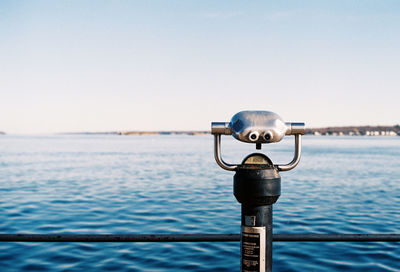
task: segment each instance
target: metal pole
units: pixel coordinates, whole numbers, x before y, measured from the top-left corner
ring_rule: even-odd
[[[124,242],[236,242],[240,241],[240,234],[0,234],[0,242],[117,242],[115,243]]]
[[[267,210],[266,217],[267,215],[266,234],[266,263],[267,271],[272,271],[272,254],[273,248],[272,244],[273,240],[273,205],[269,205],[267,206]]]
[[[0,242],[119,242],[203,242],[240,242],[240,234],[0,234]],[[273,234],[273,242],[400,242],[400,234],[306,234]]]
[[[234,194],[238,202],[242,204],[241,233],[241,272],[253,271],[258,272],[272,272],[272,266],[272,205],[276,202],[280,195],[281,185],[281,179],[277,170],[270,163],[269,158],[262,154],[256,153],[250,155],[244,159],[242,165],[239,165],[234,176]],[[258,161],[264,162],[262,166],[251,164]]]
[[[241,250],[241,271],[249,271],[272,272],[272,243],[273,239],[272,234],[272,205],[255,206],[242,204]]]
[[[400,242],[400,234],[275,234],[274,237],[274,241],[285,242]]]

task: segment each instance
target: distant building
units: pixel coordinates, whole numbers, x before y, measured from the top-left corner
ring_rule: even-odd
[[[341,127],[334,127],[318,128],[306,129],[305,134],[320,135],[345,136],[343,135],[355,136],[359,135],[372,136],[393,136],[400,135],[400,125],[393,126],[363,126],[355,127],[357,126]]]

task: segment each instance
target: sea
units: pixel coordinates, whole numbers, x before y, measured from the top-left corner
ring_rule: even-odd
[[[127,136],[115,135],[68,135],[20,136],[0,135],[0,233],[15,234],[208,234],[240,233],[240,207],[232,193],[233,173],[220,168],[213,159],[213,136],[165,135]],[[318,233],[327,234],[350,233],[400,233],[400,137],[324,136],[304,136],[301,162],[295,169],[281,173],[282,183],[281,196],[273,207],[274,233]],[[54,243],[0,242],[0,271],[240,271],[240,242],[135,243]],[[273,242],[273,271],[400,271],[400,242]],[[222,136],[222,155],[228,163],[240,163],[246,155],[256,151],[254,145],[239,142],[228,136]],[[292,159],[294,150],[294,137],[286,137],[281,143],[263,145],[262,151],[277,164],[287,163]]]

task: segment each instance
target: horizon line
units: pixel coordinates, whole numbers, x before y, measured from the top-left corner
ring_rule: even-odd
[[[173,130],[104,130],[82,131],[75,131],[53,132],[35,132],[13,133],[8,133],[5,131],[0,131],[0,135],[39,135],[37,136],[44,135],[62,135],[81,134],[79,135],[86,134],[118,134],[122,135],[127,134],[175,134],[173,133],[180,134],[186,133],[189,134],[195,133],[202,134],[207,134],[211,132],[211,129],[201,130],[179,130]],[[306,127],[306,130],[331,129],[335,129],[364,128],[395,128],[400,130],[400,124],[395,125],[354,125],[336,126]]]

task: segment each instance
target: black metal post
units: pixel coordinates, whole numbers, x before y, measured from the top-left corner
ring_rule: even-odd
[[[272,205],[256,206],[250,206],[243,204],[242,207],[242,214],[241,247],[241,254],[242,262],[241,260],[242,271],[272,271],[272,243],[273,239],[272,232]],[[265,264],[265,270],[257,265],[258,260],[260,257],[260,265]],[[251,221],[255,219],[255,223]]]
[[[277,170],[269,163],[264,163],[270,161],[265,155],[256,153],[248,156],[238,168],[234,177],[234,194],[236,198],[242,205],[241,212],[242,212],[241,221],[241,272],[248,272],[252,271],[261,272],[272,272],[272,244],[273,238],[272,227],[273,223],[272,210],[272,205],[276,202],[280,195],[280,176]],[[263,164],[254,164],[258,161],[263,162]]]

